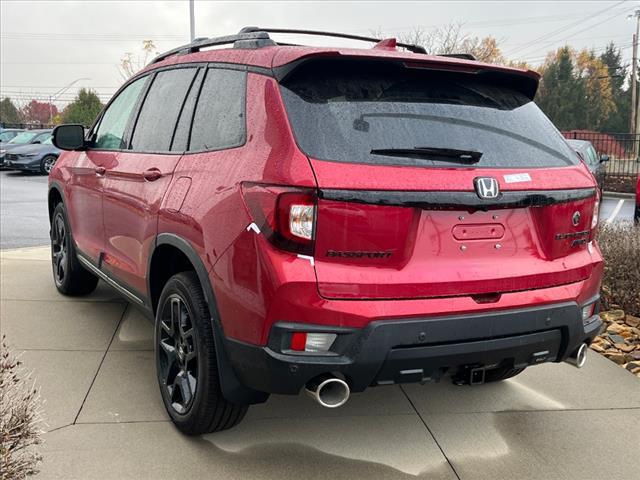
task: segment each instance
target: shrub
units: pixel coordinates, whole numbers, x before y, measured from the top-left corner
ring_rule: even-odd
[[[618,308],[622,309],[628,314],[640,317],[640,227],[634,226],[630,223],[619,223],[621,224],[604,225],[600,228],[599,237],[599,243],[605,259],[605,265],[602,291],[603,309],[611,309]]]
[[[42,457],[36,452],[36,447],[41,441],[38,426],[40,419],[40,404],[38,391],[32,387],[28,388],[24,383],[30,379],[24,371],[20,363],[10,351],[3,336],[0,342],[0,480],[23,479],[28,475],[32,475],[38,472],[36,468]]]

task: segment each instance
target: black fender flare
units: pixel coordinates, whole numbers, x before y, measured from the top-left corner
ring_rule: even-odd
[[[169,233],[160,233],[157,237],[149,256],[148,272],[150,272],[151,263],[155,249],[162,245],[170,245],[181,251],[189,260],[193,266],[197,275],[208,305],[213,329],[220,384],[224,396],[228,401],[238,404],[251,404],[264,403],[268,398],[270,394],[252,389],[242,384],[237,377],[227,353],[226,344],[215,297],[207,269],[198,254],[189,241],[177,235]],[[150,292],[149,275],[147,275],[148,291]]]

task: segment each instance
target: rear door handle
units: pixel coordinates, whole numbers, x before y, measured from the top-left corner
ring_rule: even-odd
[[[97,167],[96,166],[95,171],[96,176],[104,176],[106,172],[106,168],[104,167]]]
[[[154,181],[162,177],[162,173],[159,169],[155,168],[151,168],[151,169],[146,170],[143,174],[144,179],[148,181]]]

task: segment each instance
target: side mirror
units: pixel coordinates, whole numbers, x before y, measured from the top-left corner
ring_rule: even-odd
[[[600,157],[600,161],[601,163],[610,161],[609,160],[609,156],[605,154],[602,154]]]
[[[58,148],[64,150],[83,150],[85,147],[84,127],[79,124],[66,124],[57,126],[53,131],[52,143]]]

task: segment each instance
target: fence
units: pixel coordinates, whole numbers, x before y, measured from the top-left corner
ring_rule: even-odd
[[[599,155],[605,154],[609,156],[609,161],[605,165],[605,175],[604,186],[606,190],[631,193],[635,192],[636,179],[640,171],[640,159],[638,155],[640,144],[640,134],[614,133],[604,133],[580,130],[562,132],[565,138],[583,140],[591,142]]]
[[[41,129],[54,128],[55,125],[46,124],[30,123],[14,123],[0,122],[0,128],[25,129]]]
[[[640,171],[640,158],[637,153],[640,146],[640,134],[626,133],[603,133],[584,130],[572,130],[561,133],[567,138],[579,140],[586,140],[592,143],[599,155],[609,155],[609,160],[605,165],[604,189],[619,192],[635,193],[636,179]]]

